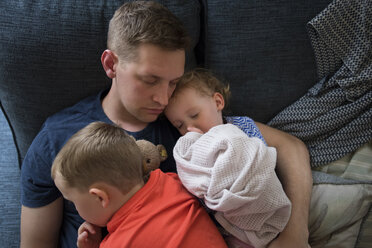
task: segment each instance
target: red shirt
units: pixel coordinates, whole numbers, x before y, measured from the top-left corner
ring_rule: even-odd
[[[164,173],[158,169],[151,173],[149,180],[136,194],[117,211],[109,222],[107,228],[109,233],[101,243],[100,248],[138,247],[139,248],[165,248],[182,247],[203,248],[210,247],[217,248],[222,247],[226,248],[227,246],[221,235],[205,210],[195,198],[183,187],[176,173]]]

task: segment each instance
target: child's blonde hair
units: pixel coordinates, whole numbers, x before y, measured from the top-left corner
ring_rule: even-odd
[[[53,163],[51,171],[53,180],[58,172],[70,187],[76,188],[82,191],[87,190],[94,182],[104,182],[116,187],[121,190],[124,194],[128,192],[137,184],[143,181],[142,159],[142,155],[133,137],[129,135],[120,127],[101,122],[94,122],[79,131],[70,138],[57,155]]]
[[[219,93],[223,96],[225,103],[225,107],[230,99],[231,94],[230,89],[228,83],[226,85],[215,76],[211,71],[201,68],[196,68],[185,73],[180,79],[177,84],[176,88],[173,93],[170,101],[177,98],[178,94],[184,90],[182,89],[189,88],[193,88],[202,95],[207,96],[213,96],[214,93]]]

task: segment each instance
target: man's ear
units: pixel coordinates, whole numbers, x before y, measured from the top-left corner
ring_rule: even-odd
[[[109,201],[110,201],[108,193],[106,191],[99,188],[95,188],[93,187],[89,189],[89,193],[95,197],[96,197],[96,200],[99,201],[100,205],[104,208],[105,208],[109,205]]]
[[[119,61],[117,55],[112,51],[107,49],[107,50],[104,51],[101,57],[101,62],[103,67],[105,71],[107,76],[112,79],[115,78],[116,74],[116,67]]]
[[[217,108],[217,110],[222,111],[225,105],[224,99],[221,93],[216,92],[215,94],[214,92],[213,98],[216,104]]]

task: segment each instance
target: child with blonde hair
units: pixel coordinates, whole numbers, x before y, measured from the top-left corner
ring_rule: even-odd
[[[247,117],[237,117],[223,118],[222,111],[230,94],[228,86],[223,85],[215,76],[208,71],[201,69],[197,69],[186,73],[180,80],[165,111],[167,117],[183,136],[177,142],[173,151],[179,177],[184,186],[194,195],[202,199],[207,207],[215,212],[214,217],[228,234],[226,239],[229,247],[266,247],[285,227],[290,217],[291,205],[275,172],[276,158],[276,148],[268,147],[253,120]],[[242,127],[243,131],[238,126]]]
[[[79,131],[70,138],[57,155],[52,166],[51,175],[57,187],[66,199],[73,202],[79,214],[85,221],[78,230],[78,248],[107,247],[111,248],[138,247],[152,247],[156,248],[171,247],[226,247],[226,244],[218,230],[203,207],[199,203],[183,186],[175,173],[164,173],[159,169],[152,171],[147,182],[144,182],[142,160],[142,154],[134,139],[130,136],[120,127],[101,122],[94,122]],[[101,227],[107,227],[108,233],[101,242]]]

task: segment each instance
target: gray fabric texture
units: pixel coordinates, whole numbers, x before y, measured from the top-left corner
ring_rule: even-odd
[[[125,1],[109,0],[68,0],[64,1],[54,0],[49,1],[37,0],[32,1],[21,0],[19,1],[0,1],[1,14],[0,19],[1,26],[0,39],[0,100],[14,131],[16,143],[19,150],[19,155],[22,160],[29,146],[46,118],[56,112],[77,102],[86,96],[94,94],[111,85],[103,70],[100,61],[101,54],[106,48],[106,40],[108,23],[114,12]],[[200,8],[198,0],[161,0],[161,2],[176,14],[185,25],[193,41],[193,47],[199,38],[199,24]],[[187,57],[188,67],[196,64],[192,48]]]
[[[0,190],[0,247],[13,248],[19,247],[19,241],[20,235],[19,231],[20,219],[20,172],[18,165],[17,155],[11,132],[2,112],[0,108]]]
[[[304,1],[306,0],[288,1],[254,0],[246,1],[234,1],[215,0],[206,2],[205,35],[205,66],[213,71],[229,83],[232,91],[231,110],[227,115],[246,115],[257,121],[267,122],[283,109],[303,95],[317,80],[314,56],[306,29],[306,23],[310,20],[329,4],[330,0]]]
[[[371,182],[365,181],[366,182],[353,180],[349,179],[346,179],[336,176],[322,172],[316,171],[312,171],[313,184],[315,185],[322,184],[333,184],[338,185],[338,184],[342,185],[357,184],[365,183],[367,184],[371,184]]]
[[[335,0],[323,11],[309,23],[309,32],[317,59],[319,77],[324,77],[321,81],[309,90],[303,97],[287,108],[270,121],[269,125],[293,134],[305,142],[309,149],[312,166],[320,166],[334,161],[355,150],[372,139],[372,46],[371,42],[372,18],[372,6],[371,1],[359,0]]]

